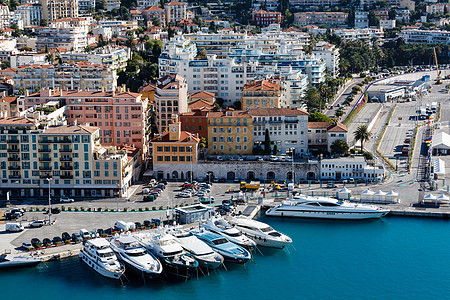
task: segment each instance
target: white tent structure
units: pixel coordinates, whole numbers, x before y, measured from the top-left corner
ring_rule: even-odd
[[[368,189],[366,190],[361,193],[361,201],[372,201],[373,199],[373,195],[375,194],[372,190]]]
[[[393,191],[388,192],[385,196],[385,200],[388,202],[397,203],[399,202],[399,198],[398,196],[399,194]]]
[[[377,202],[385,202],[386,200],[386,192],[384,192],[380,190],[378,190],[373,196],[373,200]]]
[[[444,132],[438,132],[438,133],[434,135],[432,141],[432,145],[433,153],[435,154],[438,152],[442,154],[450,154],[450,135]]]
[[[449,197],[443,194],[442,194],[438,197],[436,198],[438,199],[436,199],[438,203],[448,202],[450,199]]]
[[[351,194],[351,190],[350,190],[345,187],[343,189],[337,192],[337,199],[342,200],[350,200]]]
[[[433,203],[437,204],[437,197],[434,195],[430,193],[431,194],[426,195],[423,200],[423,202],[435,202]]]
[[[444,179],[445,177],[445,163],[442,159],[438,158],[433,160],[433,172],[436,180],[437,179]]]

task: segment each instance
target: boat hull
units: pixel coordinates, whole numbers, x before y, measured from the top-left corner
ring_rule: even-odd
[[[220,267],[222,264],[224,260],[223,256],[222,256],[219,254],[217,254],[217,259],[207,259],[203,258],[200,256],[193,255],[194,258],[198,261],[199,265],[199,267],[207,269],[211,269],[214,270]]]
[[[240,257],[232,255],[226,252],[216,248],[217,249],[213,249],[221,255],[223,256],[225,262],[230,262],[241,264],[244,264],[252,258],[250,257]]]
[[[82,250],[81,249],[79,256],[81,260],[98,273],[103,276],[109,278],[116,279],[120,279],[124,272],[125,272],[125,267],[121,272],[117,272],[109,271],[105,269],[98,265],[94,259],[88,255]]]
[[[197,261],[194,265],[187,265],[175,263],[170,260],[171,259],[165,258],[159,258],[163,265],[163,272],[166,276],[184,279],[188,280],[192,276],[199,265]]]
[[[265,237],[261,236],[253,235],[249,233],[244,232],[245,235],[254,241],[259,246],[267,247],[271,248],[282,249],[286,246],[290,244],[291,242],[277,240],[269,239]]]
[[[359,211],[352,212],[348,211],[326,211],[304,210],[285,210],[281,211],[276,209],[271,209],[266,212],[266,216],[288,217],[303,218],[308,218],[331,219],[351,220],[374,219],[378,219],[388,214],[390,211],[372,211],[374,212],[366,211],[357,212]]]
[[[147,269],[145,269],[141,267],[136,265],[126,258],[122,253],[118,252],[116,252],[116,254],[120,262],[121,261],[125,266],[126,270],[129,270],[136,274],[136,275],[143,276],[146,278],[151,279],[156,278],[160,276],[160,273],[157,273]]]
[[[0,270],[9,270],[13,269],[30,268],[35,267],[42,261],[38,260],[40,261],[19,262],[10,262],[0,263]]]

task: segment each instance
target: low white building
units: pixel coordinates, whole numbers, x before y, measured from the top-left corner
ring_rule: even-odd
[[[10,59],[10,63],[12,68],[17,68],[18,66],[27,65],[44,65],[46,62],[45,58],[46,54],[47,53],[26,52],[25,53],[21,53],[13,55],[11,55]]]
[[[322,159],[320,163],[320,173],[322,180],[341,180],[353,178],[354,179],[361,179],[366,180],[370,182],[375,180],[380,181],[384,180],[385,174],[385,170],[382,164],[376,164],[375,167],[368,165],[364,157],[362,156],[352,156],[350,157],[343,157],[326,159]]]

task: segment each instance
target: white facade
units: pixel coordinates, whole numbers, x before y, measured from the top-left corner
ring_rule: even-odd
[[[339,55],[339,50],[335,45],[326,43],[327,42],[317,42],[312,52],[312,53],[318,57],[322,58],[325,62],[328,69],[331,74],[331,76],[335,78],[339,76],[339,59],[340,53]]]
[[[17,68],[18,66],[27,65],[42,65],[46,63],[45,59],[46,53],[33,53],[27,52],[25,53],[21,53],[14,55],[12,55],[10,59],[10,63],[12,68]]]
[[[59,54],[63,62],[74,62],[87,61],[93,64],[100,64],[108,66],[115,70],[125,68],[129,59],[131,59],[131,52],[130,48],[126,47],[112,47],[109,45],[104,47],[96,49],[90,52],[78,51],[80,52],[68,52]]]
[[[404,29],[397,35],[400,37],[407,43],[428,43],[432,44],[435,43],[450,44],[450,31],[440,30],[430,30],[408,29]]]
[[[0,28],[6,28],[10,27],[10,12],[8,6],[4,5],[0,5]]]
[[[143,10],[141,9],[149,7],[153,6],[157,6],[159,5],[159,1],[157,0],[138,0],[137,3],[137,8]]]
[[[345,157],[330,159],[322,159],[320,163],[321,165],[321,179],[339,180],[352,178],[355,179],[361,179],[374,182],[375,178],[379,181],[383,180],[385,176],[385,168],[381,165],[369,166],[365,160],[363,156],[356,156],[354,157]]]
[[[275,0],[253,0],[252,3],[252,8],[253,10],[257,10],[261,9],[261,6],[266,5],[265,11],[276,11],[279,5],[279,1]]]
[[[106,0],[106,10],[109,11],[113,10],[114,9],[120,9],[120,0]]]
[[[369,21],[368,17],[369,13],[365,11],[356,11],[355,14],[355,22],[354,26],[357,28],[365,28],[369,27]]]
[[[392,29],[396,27],[396,20],[380,20],[380,25],[378,26],[382,29]]]
[[[95,0],[78,0],[78,10],[79,14],[87,13],[90,7],[94,12],[95,10]]]
[[[84,49],[87,45],[87,36],[81,28],[55,28],[45,27],[38,30],[38,39],[36,43],[36,50],[41,51],[45,51],[46,47],[47,49],[58,48],[63,48],[67,49],[80,50]]]
[[[380,39],[384,38],[384,33],[382,29],[374,28],[364,28],[346,29],[342,29],[334,28],[336,29],[332,29],[332,32],[340,37],[345,40],[356,40],[361,39],[368,40],[374,37]]]
[[[42,18],[42,6],[39,4],[25,4],[23,5],[17,6],[17,7],[16,11],[20,13],[23,21],[23,26],[39,25]]]

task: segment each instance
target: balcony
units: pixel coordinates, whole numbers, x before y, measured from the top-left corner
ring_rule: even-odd
[[[51,171],[52,169],[52,167],[50,166],[40,166],[39,169],[41,171]]]
[[[264,120],[259,120],[261,121],[255,121],[252,123],[256,125],[261,124],[265,124],[268,122]]]
[[[298,123],[299,121],[300,120],[294,119],[285,119],[285,123]]]
[[[52,178],[52,175],[48,174],[43,174],[39,176],[42,180],[43,179]]]
[[[40,160],[38,161],[43,162],[47,162],[51,161],[51,157],[42,157],[38,159]]]
[[[72,143],[71,139],[63,139],[56,141],[59,143],[66,143],[71,144]]]
[[[12,179],[20,179],[21,177],[21,175],[9,175],[9,178]]]
[[[271,124],[278,124],[283,122],[280,120],[269,120],[268,122]]]
[[[61,165],[60,170],[73,170],[73,167],[71,166],[62,166]]]
[[[14,139],[11,139],[7,140],[7,143],[10,144],[18,144],[19,142],[19,140]]]
[[[60,178],[63,179],[72,179],[73,177],[73,175],[69,175],[65,174],[64,175],[60,175]]]
[[[60,161],[66,161],[71,162],[72,161],[72,157],[60,157]]]
[[[72,151],[72,149],[59,149],[59,152],[64,153],[71,153]]]
[[[8,161],[20,161],[20,157],[10,157],[9,156]]]
[[[47,148],[41,148],[37,150],[39,151],[38,152],[48,153],[51,152],[51,149]]]
[[[10,166],[9,165],[8,170],[19,170],[22,168],[19,166]]]
[[[10,153],[18,153],[21,151],[18,149],[7,149],[7,152]]]
[[[50,140],[46,139],[48,140],[40,140],[39,143],[42,144],[47,144],[54,143],[54,141]]]

